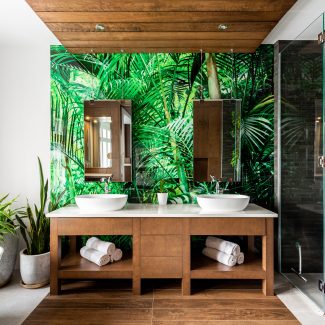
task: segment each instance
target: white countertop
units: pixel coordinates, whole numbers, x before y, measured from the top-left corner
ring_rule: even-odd
[[[258,217],[265,218],[278,218],[277,214],[264,208],[258,206],[250,203],[244,211],[236,212],[226,212],[221,213],[217,212],[208,212],[203,210],[196,204],[172,204],[164,206],[160,206],[155,204],[139,204],[129,203],[121,210],[116,211],[94,212],[83,212],[75,205],[70,205],[59,209],[47,214],[47,217],[62,217],[66,218],[73,217],[137,217],[224,217],[235,218],[241,217],[254,218]]]

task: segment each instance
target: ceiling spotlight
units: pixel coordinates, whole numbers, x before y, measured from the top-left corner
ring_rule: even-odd
[[[95,26],[96,31],[101,31],[99,32],[105,31],[105,26],[101,24],[96,24],[96,28]]]
[[[219,23],[218,28],[220,31],[224,31],[228,29],[228,25],[226,24],[220,24]]]

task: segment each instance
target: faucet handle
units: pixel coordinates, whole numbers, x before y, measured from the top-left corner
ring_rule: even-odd
[[[211,175],[210,174],[211,182],[216,182],[216,180],[215,176]]]

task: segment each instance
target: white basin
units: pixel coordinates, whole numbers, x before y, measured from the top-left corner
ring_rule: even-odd
[[[111,211],[120,210],[126,205],[128,196],[125,194],[90,194],[88,195],[80,195],[75,197],[76,203],[80,210],[90,212]]]
[[[204,211],[219,212],[236,212],[244,210],[247,206],[251,197],[245,195],[231,194],[206,194],[204,195],[198,195],[197,200],[199,205]]]

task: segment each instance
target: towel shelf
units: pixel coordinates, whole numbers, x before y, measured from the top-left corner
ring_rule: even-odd
[[[111,279],[115,278],[122,279],[132,279],[133,275],[132,256],[130,255],[123,256],[122,260],[118,262],[108,264],[104,266],[99,266],[81,257],[79,254],[75,253],[76,254],[70,254],[63,259],[62,258],[61,264],[58,270],[58,275],[59,279]]]
[[[262,263],[262,259],[253,255],[245,255],[245,260],[244,264],[238,265],[232,267],[224,265],[220,263],[202,255],[202,254],[197,253],[192,255],[191,279],[260,279],[264,280],[266,276],[266,272],[263,270]]]

